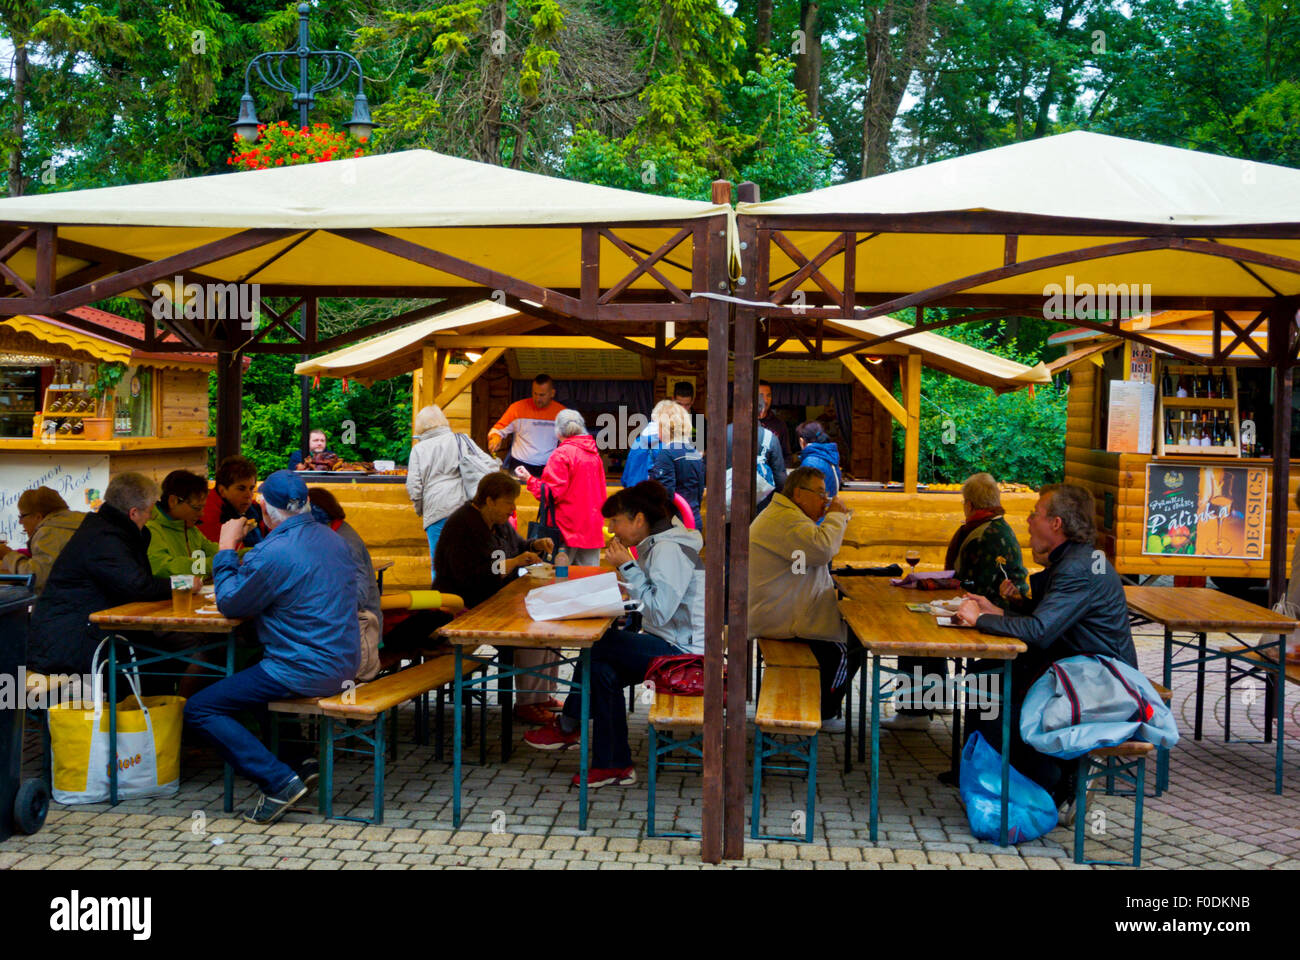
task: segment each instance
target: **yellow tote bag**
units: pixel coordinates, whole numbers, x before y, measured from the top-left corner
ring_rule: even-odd
[[[126,672],[125,677],[132,691],[117,706],[117,747],[118,789],[119,799],[176,795],[179,785],[179,764],[184,698],[173,696],[140,697],[138,676]],[[97,681],[92,700],[50,705],[49,720],[53,765],[53,797],[58,803],[71,804],[102,802],[109,799],[109,717],[104,708],[103,688],[99,681],[100,653],[106,640],[96,650],[91,669]]]

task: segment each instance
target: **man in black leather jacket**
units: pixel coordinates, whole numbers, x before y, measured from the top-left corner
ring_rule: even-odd
[[[1036,557],[1045,557],[1046,569],[1030,579],[1030,594],[1004,611],[985,598],[969,595],[957,612],[957,619],[988,633],[1019,638],[1029,650],[1013,661],[1010,696],[1012,739],[1010,758],[1013,766],[1052,792],[1059,805],[1072,802],[1074,762],[1047,757],[1024,744],[1019,735],[1019,709],[1030,684],[1054,661],[1080,654],[1104,654],[1138,666],[1121,580],[1102,552],[1093,547],[1095,506],[1091,491],[1073,484],[1054,484],[1043,487],[1029,522],[1030,543]],[[978,728],[995,748],[1001,748],[1001,717],[980,722]],[[992,668],[991,664],[975,664],[973,670]],[[1072,807],[1063,814],[1072,818]]]

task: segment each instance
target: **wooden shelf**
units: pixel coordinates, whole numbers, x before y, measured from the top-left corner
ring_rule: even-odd
[[[1175,408],[1188,408],[1235,409],[1236,401],[1232,398],[1196,398],[1162,397],[1161,401],[1166,407]]]
[[[132,438],[126,437],[102,441],[91,441],[77,436],[68,436],[51,442],[34,439],[0,438],[0,451],[17,450],[36,452],[64,451],[109,452],[144,450],[166,450],[202,448],[215,447],[216,439],[212,437],[185,437],[173,438],[139,437]]]
[[[1171,445],[1165,444],[1164,449],[1164,455],[1189,456],[1238,456],[1238,449],[1236,445],[1213,446]]]

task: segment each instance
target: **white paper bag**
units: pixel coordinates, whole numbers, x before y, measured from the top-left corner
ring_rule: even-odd
[[[618,587],[617,575],[611,572],[591,576],[559,581],[551,585],[530,590],[525,597],[526,609],[531,620],[538,621],[619,616],[625,612],[624,601]]]

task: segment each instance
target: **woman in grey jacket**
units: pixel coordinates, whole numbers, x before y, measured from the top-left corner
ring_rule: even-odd
[[[628,741],[624,688],[643,681],[649,662],[657,656],[704,653],[704,568],[699,553],[703,537],[681,525],[664,485],[647,480],[607,498],[601,511],[615,537],[606,548],[606,557],[616,565],[632,599],[642,604],[642,625],[639,632],[615,625],[591,649],[592,765],[588,772],[589,788],[636,782]],[[578,744],[582,694],[576,692],[567,697],[562,714],[554,725],[525,733],[525,742],[538,749],[562,749]],[[639,556],[634,560],[627,548],[637,546]]]
[[[437,405],[429,405],[419,411],[414,422],[415,442],[409,457],[406,488],[415,511],[422,519],[429,545],[432,580],[437,574],[432,568],[436,545],[447,517],[474,496],[479,481],[485,475],[500,469],[499,462],[487,454],[467,436],[452,431],[442,410]]]

